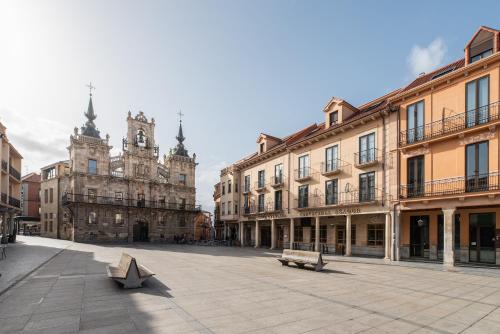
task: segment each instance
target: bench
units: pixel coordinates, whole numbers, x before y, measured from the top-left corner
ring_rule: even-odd
[[[312,265],[316,271],[321,271],[322,269],[327,263],[322,260],[322,256],[320,252],[316,252],[296,250],[284,249],[281,258],[276,259],[281,262],[283,266],[287,266],[291,262],[295,263],[299,268],[303,268],[307,265]]]
[[[122,284],[124,288],[136,288],[141,287],[143,282],[150,277],[155,274],[150,270],[144,266],[137,264],[136,259],[123,252],[118,266],[107,265],[107,276]]]

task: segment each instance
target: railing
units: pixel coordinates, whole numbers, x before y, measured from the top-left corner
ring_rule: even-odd
[[[273,188],[284,186],[285,181],[285,177],[282,175],[278,176],[272,176],[270,179],[270,183],[271,187],[275,187]]]
[[[88,195],[79,194],[65,193],[62,198],[63,205],[67,205],[71,203],[92,203],[106,205],[110,205],[132,207],[144,208],[163,209],[172,210],[195,211],[201,211],[201,205],[188,204],[182,203],[169,203],[161,200],[153,201],[142,199],[129,199],[123,198]]]
[[[321,173],[324,175],[332,175],[337,174],[343,171],[343,170],[348,164],[348,163],[339,159],[333,159],[335,160],[330,160],[321,163]]]
[[[409,184],[400,186],[400,198],[405,199],[428,197],[438,196],[455,195],[470,193],[494,191],[500,190],[500,172],[496,171],[494,172],[465,177],[459,177],[430,181],[419,184]]]
[[[2,203],[7,204],[8,202],[8,197],[6,193],[1,193],[0,199]]]
[[[8,162],[4,160],[1,161],[1,165],[2,171],[3,169],[6,173],[8,170]]]
[[[20,200],[12,197],[10,195],[9,198],[9,205],[19,208],[20,208]]]
[[[312,170],[310,167],[302,167],[304,168],[295,169],[294,174],[295,180],[298,181],[304,181],[309,179],[312,178],[313,171]]]
[[[15,179],[19,180],[21,179],[21,175],[19,171],[17,171],[12,165],[10,166],[9,167],[9,171],[10,175],[14,177]]]
[[[384,195],[381,189],[373,188],[366,191],[358,191],[342,192],[337,194],[325,195],[322,194],[318,195],[310,195],[306,197],[295,199],[295,208],[300,210],[301,209],[320,208],[334,206],[340,206],[362,204],[371,204],[384,201]]]
[[[258,191],[264,190],[266,186],[265,181],[266,180],[261,180],[256,182],[255,181],[254,188],[257,192]]]
[[[490,104],[459,114],[444,118],[440,120],[429,123],[422,126],[400,132],[400,145],[402,146],[428,140],[442,136],[458,132],[468,128],[471,128],[489,123],[500,119],[499,105],[500,101],[497,101]]]
[[[243,215],[248,215],[270,213],[280,212],[280,211],[284,210],[284,207],[282,202],[275,202],[269,201],[271,202],[266,202],[262,205],[256,204],[252,204],[243,208]]]
[[[370,166],[380,162],[383,160],[383,152],[380,150],[376,148],[373,148],[369,149],[354,153],[354,158],[355,166],[358,167]]]

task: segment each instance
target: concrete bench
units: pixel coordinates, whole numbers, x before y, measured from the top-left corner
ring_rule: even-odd
[[[312,265],[315,271],[321,271],[322,269],[327,263],[322,260],[322,256],[320,252],[316,252],[296,250],[284,249],[282,256],[278,259],[282,264],[283,266],[287,266],[291,262],[295,263],[299,268],[303,268],[307,265]]]
[[[136,259],[123,252],[118,266],[107,265],[107,276],[122,284],[124,288],[136,288],[141,287],[143,282],[150,277],[155,274],[150,270],[144,266],[137,264]]]

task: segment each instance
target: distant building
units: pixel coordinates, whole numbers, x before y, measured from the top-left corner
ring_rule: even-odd
[[[41,175],[36,173],[31,173],[22,177],[21,182],[22,187],[21,190],[21,212],[19,220],[19,226],[23,228],[28,228],[38,232],[40,228],[40,197]]]
[[[5,237],[13,233],[13,218],[22,212],[20,203],[21,195],[21,169],[22,157],[19,153],[9,141],[6,132],[6,127],[0,122],[0,155],[1,159],[0,174],[0,233]]]
[[[40,190],[41,208],[40,213],[41,223],[40,234],[45,237],[71,239],[64,227],[59,224],[61,223],[65,217],[67,220],[67,213],[63,213],[62,202],[62,195],[68,185],[69,167],[71,162],[67,161],[60,161],[47,166],[46,166],[41,169],[41,186]]]
[[[217,240],[221,240],[225,239],[224,230],[224,224],[220,219],[220,201],[221,197],[220,186],[220,182],[215,185],[214,186],[214,190],[213,197],[215,205],[214,210],[214,219],[215,239]]]

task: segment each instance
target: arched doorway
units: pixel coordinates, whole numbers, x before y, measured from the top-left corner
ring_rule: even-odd
[[[143,221],[138,221],[134,224],[133,233],[133,241],[136,242],[148,242],[149,240],[149,227],[147,222]]]

